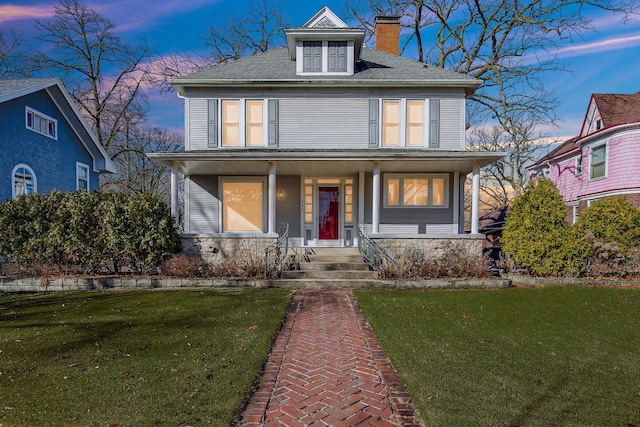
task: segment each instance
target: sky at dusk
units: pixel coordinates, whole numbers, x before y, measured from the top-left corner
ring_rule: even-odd
[[[595,29],[553,53],[566,61],[570,72],[550,75],[545,81],[545,87],[554,92],[563,101],[558,113],[563,121],[560,128],[547,130],[553,136],[572,136],[578,133],[592,93],[634,93],[640,91],[640,17],[624,23],[622,16],[595,12],[592,17]],[[233,11],[240,16],[247,2],[240,0],[124,0],[89,0],[84,3],[115,24],[117,33],[128,43],[137,44],[144,38],[156,53],[163,55],[203,51],[201,38],[209,24],[217,25]],[[31,0],[17,0],[13,2],[0,2],[0,27],[14,29],[30,37],[35,33],[35,19],[44,20],[53,14],[53,1]],[[172,129],[183,133],[183,103],[175,93],[164,94],[149,92],[149,125]],[[280,0],[285,18],[290,27],[299,27],[325,5],[342,17],[344,0],[305,1],[295,0]],[[31,40],[29,45],[38,48],[37,42]],[[354,23],[345,18],[348,25]]]

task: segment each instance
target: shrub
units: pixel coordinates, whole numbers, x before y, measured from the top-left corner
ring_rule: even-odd
[[[589,253],[589,244],[578,230],[570,226],[565,220],[566,208],[561,195],[553,183],[545,179],[540,179],[537,183],[515,199],[512,205],[501,240],[504,252],[513,261],[537,275],[578,275],[582,271],[585,261],[585,254]]]
[[[488,277],[490,273],[489,268],[489,260],[485,257],[481,257],[470,255],[465,246],[455,243],[449,243],[444,246],[440,257],[428,259],[424,257],[423,251],[414,249],[407,249],[402,257],[394,257],[394,262],[387,265],[385,269],[385,277],[391,279],[403,279],[407,278],[416,279],[459,278],[463,279]]]
[[[93,272],[111,266],[117,273],[125,262],[130,264],[135,271],[141,272],[159,265],[172,254],[179,251],[179,238],[168,208],[158,196],[147,194],[128,196],[118,193],[85,192],[63,193],[55,191],[46,195],[35,194],[4,202],[0,206],[0,254],[10,258],[22,266],[36,272],[42,270],[67,272],[71,269],[84,272]]]
[[[181,253],[172,255],[169,259],[166,260],[161,270],[164,275],[175,277],[180,277],[184,278],[189,277],[198,277],[201,273],[202,262],[201,259],[195,256]]]
[[[576,226],[583,232],[589,232],[595,241],[604,244],[615,244],[623,254],[628,255],[630,247],[637,246],[640,242],[640,209],[630,205],[625,197],[621,196],[614,196],[597,200],[580,214]]]

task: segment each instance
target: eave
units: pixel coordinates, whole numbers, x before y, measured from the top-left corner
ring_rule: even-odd
[[[152,159],[185,176],[194,175],[264,175],[268,173],[270,163],[275,162],[279,175],[310,175],[355,174],[359,172],[372,172],[375,165],[379,165],[381,172],[391,173],[400,172],[438,173],[459,172],[465,174],[471,172],[475,166],[481,167],[501,159],[506,153],[500,152],[386,149],[350,150],[295,150],[273,149],[224,149],[220,150],[152,153],[146,154]]]
[[[186,88],[195,88],[234,89],[258,88],[271,89],[288,89],[295,88],[306,89],[311,88],[315,89],[322,88],[330,89],[341,88],[409,88],[413,89],[422,88],[463,88],[467,97],[471,96],[476,89],[481,86],[482,82],[476,79],[472,80],[404,80],[338,79],[325,78],[305,79],[252,80],[244,79],[182,79],[168,81],[180,96],[186,96]]]

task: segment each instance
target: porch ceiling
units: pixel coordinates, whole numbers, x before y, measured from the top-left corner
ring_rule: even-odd
[[[500,159],[506,154],[499,152],[412,150],[395,150],[383,149],[361,150],[336,150],[326,151],[261,149],[257,150],[247,149],[243,150],[228,150],[148,153],[149,157],[183,175],[268,175],[269,162],[276,162],[277,175],[306,175],[311,176],[356,174],[361,171],[372,172],[375,163],[379,163],[381,172],[413,172],[436,173],[457,171],[463,173],[471,172],[475,163],[481,167]]]

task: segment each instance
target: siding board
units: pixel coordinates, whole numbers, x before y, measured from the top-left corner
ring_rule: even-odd
[[[279,103],[280,115],[280,139],[279,144],[280,148],[343,148],[347,145],[351,148],[367,148],[369,143],[368,139],[369,125],[369,104],[367,99],[281,99]]]

